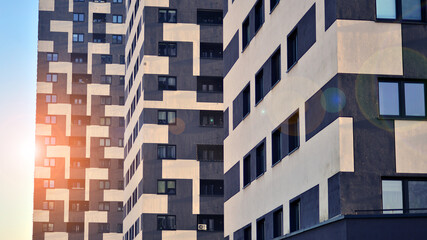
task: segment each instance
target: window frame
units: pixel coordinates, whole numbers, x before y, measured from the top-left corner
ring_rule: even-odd
[[[299,59],[298,54],[298,28],[297,26],[292,29],[292,30],[287,36],[287,72],[288,72],[297,64]]]
[[[158,23],[178,23],[178,13],[177,9],[169,8],[159,8],[157,12],[158,14]],[[161,21],[160,16],[160,11],[166,11],[166,16],[169,16],[169,12],[171,11],[175,11],[175,21]]]
[[[157,120],[158,120],[157,124],[160,125],[176,125],[177,123],[177,111],[175,110],[158,110],[157,113]],[[175,116],[173,120],[175,121],[171,122],[170,123],[169,115],[170,113],[174,113]],[[163,121],[164,120],[160,120],[160,114],[163,113],[166,115],[166,119]]]
[[[177,154],[177,150],[176,145],[166,144],[158,144],[157,147],[157,158],[161,160],[164,159],[176,159]],[[166,147],[166,155],[163,159],[159,154],[159,148],[163,147]],[[168,147],[173,147],[174,149],[174,156],[168,156]]]
[[[176,215],[157,215],[157,230],[161,231],[176,230],[177,228],[176,219]],[[165,228],[163,228],[163,223],[162,226],[159,226],[159,219],[160,217],[164,217],[164,221],[168,222],[169,217],[174,219],[174,226],[168,226]]]
[[[158,180],[157,181],[157,194],[162,195],[176,195],[176,188],[177,190],[176,180],[168,179],[160,179]],[[162,183],[160,182],[164,182],[165,186],[165,192],[159,192],[159,183]],[[168,186],[169,182],[173,182],[175,186],[175,188],[170,188]],[[173,189],[173,191],[171,190]]]
[[[424,0],[420,0],[421,14],[421,19],[419,20],[403,19],[402,1],[406,1],[404,0],[394,0],[395,4],[396,12],[395,11],[396,17],[394,18],[378,18],[378,13],[377,0],[375,2],[375,21],[380,22],[390,22],[415,23],[419,23],[426,22],[427,20],[427,14],[425,10],[425,6],[424,6],[427,2]]]

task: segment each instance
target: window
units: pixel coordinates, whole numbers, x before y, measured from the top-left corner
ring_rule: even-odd
[[[56,103],[57,101],[57,96],[55,95],[46,95],[46,103]]]
[[[99,202],[98,206],[98,210],[101,211],[109,211],[110,209],[110,203],[108,202]]]
[[[288,69],[290,69],[293,65],[297,63],[298,58],[297,49],[297,44],[298,32],[296,27],[288,36],[287,40],[288,58]]]
[[[291,153],[296,150],[299,146],[299,116],[298,112],[292,115],[287,122],[288,130],[288,139],[289,149],[289,153]]]
[[[123,138],[119,138],[118,141],[118,147],[123,147],[124,146],[124,142]]]
[[[54,180],[44,180],[43,183],[44,188],[54,188],[55,186],[55,184]]]
[[[165,56],[176,57],[177,55],[177,44],[172,42],[159,42],[158,47],[158,55],[161,56]]]
[[[45,157],[43,166],[48,167],[55,167],[56,163],[55,165],[55,158],[46,158]]]
[[[101,168],[109,168],[111,164],[111,163],[110,159],[100,159],[99,166]],[[108,182],[108,186],[109,188],[109,184]],[[105,184],[104,185],[105,187]]]
[[[76,63],[86,63],[87,61],[87,54],[76,53],[72,53],[71,56],[71,62]]]
[[[120,55],[120,64],[125,64],[125,56],[124,55]],[[119,85],[125,85],[123,84],[125,83],[121,84]]]
[[[84,34],[78,33],[74,33],[73,36],[73,42],[84,42]]]
[[[111,118],[109,117],[101,117],[100,120],[100,125],[103,126],[110,126],[111,124]]]
[[[219,111],[205,111],[201,110],[200,113],[200,125],[206,127],[222,127],[223,125],[223,112]]]
[[[245,49],[246,47],[249,43],[251,39],[250,27],[249,18],[248,16],[243,23],[242,26],[242,49]]]
[[[123,212],[123,202],[118,202],[117,205],[117,212]]]
[[[125,123],[125,119],[123,117],[119,117],[119,126],[122,127],[126,124],[123,123]]]
[[[244,240],[249,240],[253,239],[251,237],[251,226],[249,226],[247,227],[243,230],[244,239],[243,237]]]
[[[112,98],[109,96],[101,96],[100,99],[101,105],[111,105],[112,103]]]
[[[111,84],[112,82],[112,76],[110,76],[102,75],[101,78],[101,84]]]
[[[271,62],[271,75],[272,73],[271,80],[271,86],[274,86],[281,78],[281,69],[280,52],[280,48],[272,55]]]
[[[200,161],[218,161],[222,162],[224,158],[223,147],[223,145],[197,145],[197,159]]]
[[[43,202],[42,205],[42,209],[45,210],[54,210],[54,202],[48,201],[47,202]]]
[[[393,20],[398,19],[396,20],[415,21],[419,21],[423,20],[422,7],[422,0],[376,0],[376,11],[377,19]]]
[[[111,140],[108,138],[101,138],[100,141],[100,146],[110,147],[111,145]]]
[[[256,175],[257,177],[261,175],[265,172],[265,167],[266,163],[265,158],[265,143],[263,143],[257,147],[256,150]]]
[[[85,20],[84,15],[85,17],[84,13],[74,13],[73,16],[73,21],[76,22],[84,22],[84,18]]]
[[[264,96],[263,95],[263,86],[264,82],[263,77],[263,70],[261,70],[256,74],[255,79],[255,101],[257,105],[261,100],[262,100]]]
[[[109,233],[110,231],[110,225],[107,223],[98,223],[98,233]]]
[[[55,145],[56,143],[56,138],[54,137],[45,137],[45,145]]]
[[[272,166],[281,160],[281,150],[282,146],[281,139],[281,129],[279,128],[272,133]]]
[[[203,196],[223,196],[224,194],[224,184],[223,180],[200,180],[200,195]]]
[[[200,231],[223,231],[224,229],[224,216],[222,215],[198,215],[197,218],[198,228],[196,228]]]
[[[172,111],[160,110],[158,112],[158,124],[166,125],[169,124],[176,124],[176,111]]]
[[[121,15],[113,15],[113,23],[123,23],[123,16]]]
[[[278,4],[280,0],[270,0],[270,12],[272,12],[275,8],[277,4]]]
[[[56,74],[52,74],[48,73],[50,74],[46,74],[46,82],[57,82],[58,80],[58,75]]]
[[[264,21],[264,15],[263,0],[258,0],[258,1],[255,5],[255,33],[260,29]]]
[[[174,145],[158,145],[158,158],[161,159],[176,159],[176,146]]]
[[[300,228],[300,220],[301,214],[300,216],[301,203],[299,199],[297,200],[296,200],[291,203],[290,204],[290,230],[291,232],[298,231]]]
[[[158,184],[157,191],[158,194],[162,194],[175,195],[176,193],[176,181],[174,180],[158,180]]]
[[[396,213],[394,214],[411,213],[427,213],[427,180],[409,179],[404,179],[402,180],[383,180],[382,182],[383,214],[389,214]]]
[[[401,117],[424,118],[426,114],[425,84],[420,82],[379,82],[379,112],[380,116],[387,117]]]
[[[177,11],[173,9],[159,9],[158,14],[158,19],[159,23],[177,23]]]
[[[46,116],[45,119],[45,123],[48,124],[56,124],[57,120],[56,121],[56,116]]]
[[[76,212],[87,211],[89,210],[89,202],[81,201],[70,201],[70,211]]]
[[[123,233],[123,225],[121,224],[117,224],[117,233]]]
[[[223,12],[219,10],[199,10],[198,8],[197,13],[197,24],[204,25],[204,24],[209,25],[221,25],[223,22]]]
[[[242,117],[245,118],[250,112],[250,85],[248,84],[243,91],[243,104],[242,109],[243,107],[243,112]]]
[[[171,76],[158,76],[158,90],[175,90],[177,89],[176,78],[177,77]]]
[[[223,82],[221,77],[197,77],[197,90],[198,92],[209,93],[222,93],[223,89]]]
[[[265,234],[265,219],[262,219],[257,221],[257,227],[256,231],[258,232],[256,234],[257,238],[255,239],[260,240],[264,240],[266,239]]]
[[[121,35],[112,35],[112,43],[115,44],[122,44],[123,42],[123,36]]]
[[[84,227],[83,224],[84,223],[67,223],[67,232],[70,233],[76,233],[83,232]]]
[[[113,3],[123,3],[123,0],[113,0]]]
[[[93,34],[93,42],[96,43],[105,43],[106,41],[106,34],[102,34],[98,33],[97,34]]]
[[[168,215],[161,215],[157,216],[157,230],[176,230],[176,216]]]
[[[42,226],[42,231],[45,232],[52,232],[54,231],[54,227],[53,223],[43,223]]]
[[[84,189],[85,184],[84,181],[85,180],[69,180],[69,188],[74,189]]]
[[[56,53],[47,53],[47,61],[50,62],[50,61],[57,62],[58,60],[58,54]]]
[[[223,55],[222,43],[200,43],[200,57],[203,59],[222,59]]]
[[[110,55],[101,55],[101,63],[104,64],[112,64],[112,56]]]
[[[94,13],[93,16],[93,22],[96,23],[106,22],[106,14],[96,13]]]
[[[250,154],[243,159],[243,185],[244,187],[250,184],[251,180],[251,159]]]

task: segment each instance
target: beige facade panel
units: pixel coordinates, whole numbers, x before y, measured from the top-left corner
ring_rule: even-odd
[[[46,200],[59,201],[63,201],[64,203],[64,223],[69,222],[69,190],[67,189],[47,189],[46,192]],[[57,238],[60,239],[62,238]]]
[[[200,76],[200,26],[196,24],[174,23],[173,24],[169,23],[163,23],[163,41],[170,41],[193,42],[193,76]]]
[[[50,179],[51,177],[51,168],[49,167],[37,167],[36,165],[34,175],[35,180],[36,179]]]
[[[101,126],[95,125],[91,125],[86,127],[86,158],[90,158],[91,154],[91,138],[93,137],[97,137],[102,138],[100,137],[108,138],[109,136],[109,126]]]
[[[87,74],[92,74],[92,64],[93,54],[110,54],[110,43],[98,43],[88,42],[88,53],[87,58],[88,56],[87,63]],[[89,23],[92,24],[92,22]]]
[[[55,9],[55,0],[39,0],[39,11],[54,11]]]
[[[371,21],[347,20],[337,20],[338,31],[337,35],[338,43],[338,72],[343,73],[398,75],[403,75],[402,37],[401,28],[401,24],[389,23],[378,23]]]
[[[111,23],[106,23],[106,34],[109,34],[122,35],[126,34],[126,26],[125,24]]]
[[[105,116],[110,117],[121,117],[125,116],[125,110],[124,106],[116,105],[106,105],[105,108]]]
[[[86,168],[85,171],[85,201],[89,201],[90,189],[90,180],[108,180],[108,169],[106,168]]]
[[[124,153],[123,148],[119,147],[105,147],[104,150],[104,158],[107,159],[123,159],[124,157]]]
[[[44,94],[52,94],[53,92],[53,83],[49,82],[37,82],[37,93]]]
[[[105,67],[105,74],[108,75],[125,75],[125,65],[123,64],[106,64]]]
[[[36,136],[51,136],[52,134],[52,126],[48,124],[36,124]]]
[[[68,233],[64,232],[46,232],[45,235],[45,240],[68,240]],[[70,0],[71,2],[73,1],[71,0]]]
[[[108,84],[88,84],[87,87],[87,115],[90,116],[91,114],[92,100],[92,96],[109,96],[110,94],[110,85]]]
[[[49,210],[36,210],[36,208],[33,212],[33,222],[49,222]]]
[[[123,197],[124,196],[123,193],[125,191],[121,190],[111,189],[109,190],[104,190],[103,197],[104,195],[103,201],[108,202],[122,202],[124,200]]]
[[[169,0],[145,0],[145,4],[144,5],[148,7],[169,7]]]
[[[427,173],[427,122],[421,121],[395,120],[395,138],[396,160],[396,173]]]
[[[71,21],[65,21],[55,20],[51,20],[50,23],[50,31],[53,32],[63,32],[68,33],[68,52],[70,53],[72,52],[73,36],[73,22]]]
[[[162,231],[162,239],[165,240],[197,240],[197,231],[185,230],[178,230],[176,231]]]
[[[157,56],[148,55],[144,55],[143,60],[143,68],[144,74],[165,74],[165,75],[169,74],[169,57]]]
[[[51,158],[64,158],[65,160],[65,179],[70,179],[70,147],[68,146],[47,146],[47,150],[46,157]]]
[[[66,136],[70,136],[71,134],[71,104],[48,104],[48,114],[51,115],[65,115],[66,117]]]
[[[88,33],[93,33],[93,13],[103,13],[107,14],[111,13],[111,3],[92,2],[89,2],[88,11]]]
[[[54,52],[54,41],[46,40],[39,40],[38,43],[38,52]]]
[[[123,235],[122,233],[103,233],[103,240],[121,240]],[[135,239],[137,239],[136,237]]]
[[[163,91],[163,101],[144,101],[144,107],[147,108],[177,109],[196,110],[212,110],[223,111],[223,104],[221,103],[197,102],[197,91]]]
[[[142,142],[145,143],[157,143],[162,144],[160,143],[166,144],[168,143],[168,139],[169,129],[168,125],[147,124],[144,124],[142,127],[140,136],[141,135],[143,139]]]
[[[142,212],[139,213],[163,214],[167,214],[168,212],[168,197],[167,195],[147,194],[143,194],[140,199],[143,201],[138,201],[138,203],[143,203],[142,206]]]
[[[67,94],[72,94],[72,63],[70,62],[49,62],[49,72],[59,73],[63,73],[67,74]]]

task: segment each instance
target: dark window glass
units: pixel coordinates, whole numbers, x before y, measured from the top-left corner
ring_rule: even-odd
[[[197,90],[198,92],[209,93],[221,93],[223,90],[223,79],[220,77],[198,77],[197,80]]]
[[[264,21],[264,15],[263,0],[258,0],[258,1],[255,6],[255,32],[257,32],[262,25]]]
[[[289,152],[291,152],[295,150],[299,147],[299,115],[300,114],[296,113],[288,119],[288,128],[289,148]]]
[[[101,55],[101,63],[104,64],[112,64],[112,55]]]
[[[244,240],[251,240],[251,227],[249,226],[250,227],[246,227],[243,232],[244,234]]]
[[[197,24],[212,24],[221,25],[223,21],[223,12],[219,10],[197,10]]]
[[[157,216],[157,230],[176,230],[176,216],[168,215],[161,215]]]
[[[272,163],[273,165],[281,160],[281,132],[280,128],[276,130],[275,130],[272,135]]]
[[[242,49],[245,49],[247,45],[248,45],[251,38],[250,27],[249,21],[249,17],[247,17],[243,23],[242,26]]]
[[[219,111],[205,111],[201,110],[200,113],[200,124],[201,126],[210,127],[222,127],[223,125],[223,112]]]
[[[123,36],[121,35],[112,35],[112,43],[115,44],[122,44],[123,40]]]
[[[402,0],[401,4],[402,8],[402,19],[405,20],[419,21],[422,20],[422,4],[421,0]]]
[[[176,43],[168,42],[159,42],[158,47],[158,55],[161,56],[167,56],[176,57],[177,55],[177,45]]]
[[[173,9],[159,9],[158,13],[158,17],[159,23],[177,23],[177,11]]]
[[[200,43],[200,57],[204,59],[222,59],[223,55],[222,43]]]
[[[74,63],[87,63],[87,54],[77,53],[72,53],[71,56],[71,61]]]
[[[198,224],[198,228],[196,228],[200,231],[223,231],[224,229],[224,216],[222,215],[198,215],[197,220]]]
[[[106,22],[106,14],[97,13],[93,13],[93,22],[96,23]]]
[[[263,96],[263,87],[264,83],[263,76],[263,70],[262,70],[258,72],[255,77],[255,102],[258,103],[262,100]]]
[[[258,232],[256,234],[257,238],[255,239],[260,240],[265,240],[265,219],[260,219],[262,220],[257,221],[257,227],[256,231]]]
[[[272,55],[271,62],[271,74],[272,72],[271,81],[271,86],[274,86],[281,78],[281,66],[280,55],[281,57],[280,49],[279,49]]]
[[[250,85],[246,85],[248,86],[243,90],[243,117],[247,116],[250,112]]]
[[[300,229],[300,200],[296,200],[290,204],[290,231],[292,232],[296,231]]]
[[[294,29],[290,34],[288,37],[287,41],[288,51],[288,69],[292,67],[297,61],[298,57],[297,50],[297,33],[298,35],[297,29]]]
[[[177,89],[176,78],[177,77],[171,76],[158,76],[158,90],[175,90]]]
[[[197,152],[198,160],[201,161],[223,161],[223,145],[197,145]]]
[[[224,193],[224,184],[223,180],[200,180],[200,195],[203,196],[222,196]]]
[[[158,112],[158,124],[176,124],[176,111],[172,111],[160,110]]]
[[[256,171],[257,177],[264,173],[265,171],[265,164],[266,166],[265,157],[265,144],[263,143],[257,147],[256,150]]]
[[[282,235],[283,233],[283,211],[281,208],[273,213],[273,237],[278,237]]]
[[[161,159],[176,159],[176,146],[174,145],[158,145],[158,158]]]
[[[250,155],[249,155],[245,157],[243,161],[243,186],[244,186],[248,185],[251,181],[251,159]]]
[[[279,2],[281,0],[270,0],[270,11],[271,13]]]

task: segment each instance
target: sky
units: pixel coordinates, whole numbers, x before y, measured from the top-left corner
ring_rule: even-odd
[[[30,240],[32,235],[33,176],[34,172],[34,149],[36,89],[37,43],[38,0],[6,1],[2,0],[0,10],[0,239],[17,240]]]

